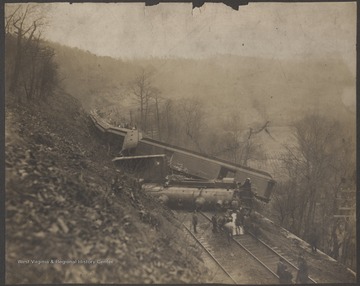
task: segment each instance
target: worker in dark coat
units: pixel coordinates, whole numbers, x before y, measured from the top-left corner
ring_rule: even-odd
[[[243,184],[238,183],[237,185],[236,192],[238,194],[239,198],[241,198],[246,195],[249,195],[249,193],[251,190],[251,182],[250,178],[247,178]]]
[[[318,236],[316,228],[314,227],[311,232],[310,235],[310,241],[312,252],[312,253],[316,253],[317,251]]]
[[[239,222],[242,227],[244,226],[245,222],[245,214],[246,210],[244,208],[240,208],[239,217]]]
[[[250,178],[247,178],[242,186],[240,186],[241,189],[246,190],[246,191],[251,190],[251,182]]]
[[[211,219],[213,228],[212,229],[213,232],[218,232],[217,221],[217,216],[215,215],[213,215]]]
[[[276,274],[277,274],[279,278],[279,282],[280,284],[284,284],[288,283],[288,277],[287,277],[289,272],[287,271],[287,267],[283,258],[280,258],[280,259],[277,265],[277,270]]]
[[[244,183],[239,189],[242,190],[239,192],[239,196],[243,203],[243,204],[249,208],[249,213],[250,215],[253,205],[254,192],[252,190],[252,186],[250,178],[247,178]]]
[[[304,257],[302,256],[300,256],[298,260],[298,270],[296,279],[296,283],[305,284],[308,282],[308,266],[306,261]]]
[[[235,222],[236,230],[236,235],[240,235],[241,233],[241,229],[240,229],[243,225],[243,217],[241,215],[241,211],[238,211],[237,214]]]
[[[292,284],[292,280],[293,276],[290,271],[286,268],[284,272],[284,284],[288,284],[286,285]]]
[[[223,227],[223,232],[224,230],[227,238],[227,239],[228,244],[229,246],[232,238],[234,226],[232,222],[226,222]]]
[[[218,229],[223,230],[223,227],[226,222],[226,218],[224,216],[220,216],[217,220]]]
[[[192,217],[192,223],[193,225],[194,233],[198,233],[197,232],[196,228],[198,223],[198,219],[197,215],[196,210],[195,210]]]

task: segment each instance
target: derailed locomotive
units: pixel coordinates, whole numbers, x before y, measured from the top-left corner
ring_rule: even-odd
[[[250,213],[253,207],[253,200],[256,199],[261,200],[261,197],[258,197],[256,193],[251,190],[251,183],[250,178],[247,178],[243,185],[233,183],[213,182],[172,182],[162,185],[151,183],[144,183],[142,186],[143,191],[155,196],[163,203],[172,208],[203,210],[220,210],[218,211],[229,209],[237,210],[241,208],[246,210],[247,213]]]
[[[251,208],[253,197],[267,203],[270,199],[275,182],[269,173],[244,166],[172,145],[142,136],[141,131],[115,127],[110,125],[102,119],[93,110],[91,118],[95,126],[105,140],[119,152],[119,156],[112,160],[117,167],[126,168],[144,179],[143,189],[156,196],[164,202],[173,207],[225,208],[237,205],[251,205],[246,207]],[[245,182],[247,178],[251,178],[252,183],[249,200],[243,185],[241,190],[236,182]],[[188,178],[180,182],[168,182],[164,179],[170,174],[181,174]]]

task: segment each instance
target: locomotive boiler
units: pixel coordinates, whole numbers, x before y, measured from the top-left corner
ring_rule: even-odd
[[[147,184],[146,183],[141,187],[144,191],[158,198],[163,203],[173,208],[206,209],[222,208],[231,206],[236,207],[238,206],[239,202],[234,193],[235,189],[211,188],[192,187],[184,186],[160,186],[160,185],[151,183]]]
[[[251,188],[251,182],[248,178],[243,185],[230,183],[218,182],[213,182],[209,181],[205,182],[174,182],[170,181],[162,185],[154,183],[144,183],[142,186],[142,190],[158,198],[163,203],[172,208],[208,210],[224,210],[229,209],[238,210],[241,208],[246,209],[249,214],[253,207],[253,200],[256,199],[261,201],[262,199]]]

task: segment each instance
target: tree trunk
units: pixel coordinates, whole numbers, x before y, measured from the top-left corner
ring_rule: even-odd
[[[144,132],[147,132],[147,125],[148,109],[149,106],[148,105],[149,98],[148,100],[148,95],[144,95],[146,96],[145,99],[145,107],[144,122],[144,128],[143,126]]]
[[[144,102],[143,97],[141,94],[140,103],[140,124],[142,129],[143,129],[144,123],[143,112],[144,114]]]
[[[18,85],[19,76],[21,68],[22,58],[22,31],[20,30],[18,30],[17,44],[16,48],[16,52],[14,68],[11,82],[10,87],[10,91],[13,92],[17,89]],[[16,95],[18,96],[18,100],[20,101],[20,95]]]
[[[304,233],[305,237],[308,235],[313,227],[314,223],[314,219],[316,203],[315,197],[316,199],[316,190],[315,188],[311,188],[310,190],[308,204],[308,210],[306,214],[305,224],[304,229]]]
[[[161,136],[160,119],[159,108],[158,103],[158,99],[159,98],[155,97],[156,114],[157,126],[159,139],[161,142],[162,137]]]

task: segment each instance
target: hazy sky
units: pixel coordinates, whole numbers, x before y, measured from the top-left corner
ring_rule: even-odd
[[[202,8],[192,10],[192,3],[163,4],[147,7],[142,3],[103,3],[71,4],[63,3],[41,4],[47,12],[49,24],[42,36],[62,44],[87,50],[95,54],[126,58],[139,57],[188,57],[193,58],[206,57],[218,54],[229,54],[275,58],[299,58],[312,56],[324,58],[343,57],[355,76],[356,34],[356,2],[346,3],[250,3],[236,11],[223,4],[205,4]]]

